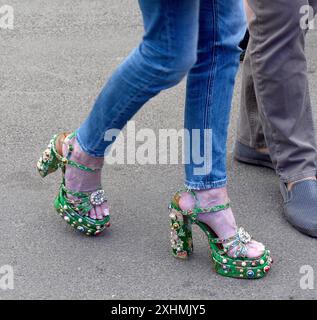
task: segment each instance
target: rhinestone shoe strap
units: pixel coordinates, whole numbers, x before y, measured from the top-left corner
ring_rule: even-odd
[[[171,207],[179,211],[185,216],[190,216],[191,219],[195,220],[199,214],[210,213],[214,213],[228,209],[230,206],[230,202],[220,205],[218,205],[211,207],[202,208],[198,206],[197,207],[198,201],[197,197],[194,191],[190,189],[185,188],[178,191],[177,191],[176,195],[178,195],[183,192],[186,192],[192,194],[196,201],[196,205],[193,209],[187,210],[181,210],[177,204],[173,202],[171,203]]]
[[[91,172],[98,170],[99,169],[93,169],[86,166],[78,163],[74,161],[70,160],[71,155],[74,148],[72,144],[69,144],[68,147],[68,151],[69,151],[66,157],[64,157],[60,156],[54,146],[54,152],[55,152],[57,157],[60,161],[61,162],[61,166],[69,165],[75,167],[84,171]],[[68,139],[71,139],[77,134],[74,132],[69,135],[68,134]]]
[[[222,245],[224,249],[223,253],[227,252],[235,248],[236,248],[234,255],[235,258],[240,257],[245,257],[247,253],[247,247],[246,245],[251,242],[252,236],[247,232],[246,232],[244,228],[240,227],[235,235],[231,237],[226,239],[222,239],[216,238],[209,240],[213,243],[218,244],[222,244]]]
[[[81,212],[82,215],[84,215],[90,211],[94,206],[99,205],[107,201],[105,197],[105,193],[104,190],[100,189],[96,190],[98,191],[90,192],[77,192],[67,189],[63,183],[61,187],[64,193],[65,193],[77,198],[71,199],[67,198],[69,203],[73,206],[74,206],[76,211]]]

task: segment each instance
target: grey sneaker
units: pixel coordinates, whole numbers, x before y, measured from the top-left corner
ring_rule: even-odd
[[[280,184],[280,188],[284,201],[284,213],[287,220],[297,229],[301,232],[308,235],[313,237],[317,237],[317,181],[313,180],[304,180],[294,184],[290,191],[288,191],[286,185],[283,183]]]
[[[269,155],[256,151],[256,149],[252,148],[237,141],[236,140],[234,155],[234,157],[237,161],[242,162],[248,164],[256,165],[266,167],[273,169],[275,169],[274,168],[273,164]]]

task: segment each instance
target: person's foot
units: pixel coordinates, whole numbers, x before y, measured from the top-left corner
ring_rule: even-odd
[[[313,237],[317,237],[317,182],[316,177],[312,177],[293,182],[288,184],[280,182],[280,188],[284,201],[284,213],[286,218],[296,229],[305,234],[309,235]]]
[[[299,180],[292,182],[287,183],[287,190],[290,191],[295,184],[302,181],[309,180],[317,180],[317,178],[314,176],[310,176],[312,177],[309,177]]]
[[[197,204],[194,197],[191,193],[185,192],[181,193],[180,196],[179,205],[182,210],[188,210],[192,209],[196,206],[203,208],[211,207],[228,203],[228,196],[226,188],[221,188],[215,189],[196,191],[195,192],[198,202]],[[230,207],[228,209],[213,213],[203,213],[198,216],[198,220],[208,225],[217,235],[221,239],[227,239],[233,236],[237,233],[237,227],[233,213]],[[265,248],[263,244],[253,240],[247,244],[247,257],[252,259],[257,258],[263,255]],[[228,256],[234,257],[236,247],[228,251]]]
[[[259,149],[252,148],[236,140],[234,154],[234,158],[238,161],[243,163],[261,166],[269,168],[274,169],[274,167],[269,154],[269,150],[266,148],[257,148]]]
[[[88,172],[66,164],[65,179],[65,185],[67,189],[77,192],[93,192],[101,189],[101,172],[105,158],[92,157],[83,151],[79,145],[75,137],[68,139],[68,134],[64,134],[59,137],[56,142],[56,151],[66,159],[70,151],[70,145],[72,146],[71,155],[68,160],[71,160],[95,170],[94,172]],[[106,202],[105,202],[98,206],[94,206],[87,214],[92,219],[102,220],[105,216],[109,215],[109,208]],[[76,206],[76,201],[78,198],[68,195],[69,199],[74,201],[74,205]]]

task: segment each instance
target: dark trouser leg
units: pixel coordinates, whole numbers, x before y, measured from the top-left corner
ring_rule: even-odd
[[[308,4],[308,0],[277,0],[269,4],[262,0],[248,0],[255,15],[250,24],[250,42],[245,64],[242,97],[240,127],[238,133],[238,140],[253,147],[263,147],[267,143],[273,163],[282,181],[287,182],[295,181],[316,174],[316,146],[308,86],[306,58],[304,53],[305,37],[305,31],[300,28],[299,20],[303,17],[300,13],[300,7]],[[312,0],[312,4],[316,7],[316,2]]]
[[[240,113],[238,127],[237,137],[238,141],[246,145],[256,149],[266,147],[266,143],[260,118],[254,85],[249,52],[248,48],[243,62],[242,75],[242,87],[241,92]]]

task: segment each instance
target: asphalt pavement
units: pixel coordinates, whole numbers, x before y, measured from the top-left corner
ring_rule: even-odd
[[[0,29],[0,265],[12,265],[14,272],[14,290],[0,290],[0,299],[236,299],[315,299],[317,295],[317,279],[313,290],[305,290],[300,287],[302,265],[312,265],[317,277],[317,242],[293,229],[284,219],[277,177],[272,170],[236,163],[232,158],[241,80],[239,75],[237,79],[228,147],[229,190],[238,223],[244,226],[254,237],[263,242],[271,249],[275,262],[268,277],[254,282],[220,277],[212,271],[207,241],[199,230],[194,230],[194,255],[187,261],[179,261],[170,256],[169,225],[167,207],[170,197],[183,181],[183,165],[110,165],[104,170],[103,181],[111,206],[112,226],[105,234],[95,238],[84,236],[67,226],[55,213],[52,203],[59,187],[60,173],[41,179],[35,170],[36,161],[52,135],[63,130],[75,130],[85,118],[101,87],[122,60],[141,39],[143,28],[136,1],[120,0],[0,0],[0,5],[7,4],[14,7],[14,30]],[[182,129],[185,85],[182,83],[152,99],[135,117],[137,129],[150,128],[157,132],[162,128]],[[317,34],[314,30],[308,34],[307,49],[312,100],[315,119],[317,114],[317,56]]]

